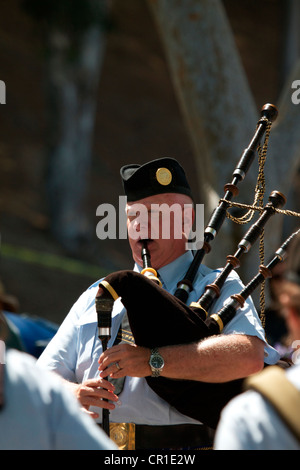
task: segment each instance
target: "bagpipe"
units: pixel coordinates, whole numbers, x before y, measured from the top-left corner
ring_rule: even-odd
[[[150,348],[192,343],[214,335],[218,335],[238,312],[247,298],[263,281],[277,263],[283,260],[294,234],[276,251],[275,258],[267,267],[261,266],[258,275],[240,293],[236,293],[219,312],[208,313],[231,271],[237,267],[243,254],[248,253],[251,247],[263,232],[265,224],[276,211],[286,203],[285,197],[279,191],[274,191],[270,194],[268,202],[264,208],[260,208],[261,215],[242,238],[235,255],[227,257],[227,263],[214,282],[208,285],[198,301],[188,306],[186,302],[189,292],[193,289],[192,284],[207,248],[208,242],[214,239],[224,220],[232,197],[237,194],[236,184],[243,179],[253,160],[256,149],[263,134],[277,116],[277,109],[272,105],[265,105],[262,110],[262,115],[253,138],[249,146],[244,152],[233,174],[233,182],[225,187],[225,195],[211,219],[205,233],[204,247],[197,252],[191,267],[174,295],[163,289],[156,272],[151,266],[151,261],[146,240],[142,248],[143,270],[139,273],[129,270],[123,270],[110,274],[100,282],[95,301],[98,318],[98,335],[105,351],[110,335],[111,313],[115,301],[120,298],[126,310],[130,326],[136,345]],[[213,428],[217,425],[221,411],[227,402],[242,391],[243,378],[223,383],[210,383],[191,380],[172,379],[161,377],[146,377],[147,383],[158,395],[181,413]],[[108,410],[103,410],[103,429],[107,430]]]
[[[299,229],[277,250],[274,259],[266,266],[260,266],[259,272],[249,284],[239,293],[232,295],[231,299],[219,312],[211,314],[205,320],[206,312],[194,303],[188,306],[147,277],[142,274],[129,270],[118,271],[109,275],[99,283],[99,288],[96,298],[96,307],[99,317],[99,338],[103,340],[105,329],[109,329],[111,311],[115,300],[120,297],[123,304],[126,309],[131,329],[136,345],[150,348],[191,343],[221,333],[223,329],[243,306],[245,301],[265,278],[271,276],[271,272],[277,263],[283,261],[286,256],[287,248]],[[211,383],[186,380],[175,380],[163,377],[146,377],[148,384],[157,394],[180,412],[210,426],[215,428],[219,419],[220,412],[229,400],[241,392],[243,379],[236,380],[224,383]]]
[[[203,246],[196,253],[193,260],[182,281],[178,284],[177,289],[174,295],[181,300],[186,302],[191,291],[193,282],[199,267],[202,262],[205,255],[210,252],[211,248],[210,243],[214,240],[220,229],[226,217],[227,210],[230,205],[232,198],[237,196],[239,192],[238,185],[245,177],[254,160],[257,150],[260,145],[261,140],[264,134],[266,135],[265,148],[265,152],[267,151],[268,139],[271,126],[278,116],[278,110],[273,104],[265,104],[261,110],[261,116],[257,124],[255,133],[248,146],[243,152],[232,174],[232,182],[224,185],[224,197],[220,201],[218,206],[213,213],[204,231],[204,239]]]

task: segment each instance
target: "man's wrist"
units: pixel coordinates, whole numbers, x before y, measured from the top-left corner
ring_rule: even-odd
[[[154,377],[159,377],[161,374],[165,364],[164,360],[161,354],[158,349],[159,348],[152,348],[150,352],[150,356],[149,363],[151,370],[151,376]]]

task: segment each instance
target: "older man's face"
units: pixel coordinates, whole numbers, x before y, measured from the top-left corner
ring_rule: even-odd
[[[188,196],[177,194],[167,193],[149,197],[127,204],[127,225],[129,240],[134,260],[142,267],[141,251],[142,249],[142,240],[148,239],[148,248],[150,252],[152,266],[157,269],[169,263],[183,254],[186,250],[186,241],[193,222],[194,212],[192,208],[192,201]]]

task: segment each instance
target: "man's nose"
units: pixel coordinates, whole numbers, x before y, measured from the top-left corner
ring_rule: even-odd
[[[149,233],[150,233],[149,228],[148,220],[144,219],[137,219],[134,221],[133,228],[135,232],[140,234],[140,238],[143,239],[148,239]]]

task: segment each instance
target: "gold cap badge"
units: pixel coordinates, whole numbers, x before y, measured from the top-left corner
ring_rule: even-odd
[[[172,173],[166,168],[159,168],[156,172],[156,178],[157,180],[160,184],[165,186],[170,184],[172,180]]]

